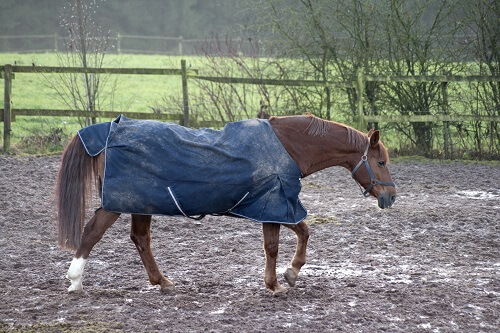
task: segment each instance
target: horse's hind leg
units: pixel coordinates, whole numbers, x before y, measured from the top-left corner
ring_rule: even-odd
[[[290,267],[287,269],[284,275],[287,282],[291,287],[294,287],[300,271],[301,267],[305,264],[306,260],[306,252],[307,244],[309,237],[309,233],[307,224],[303,221],[296,225],[285,225],[289,228],[295,232],[297,237],[297,245],[295,254]]]
[[[79,292],[83,290],[83,288],[81,280],[84,268],[91,250],[99,240],[101,240],[105,232],[118,218],[120,214],[109,212],[101,208],[99,208],[89,222],[85,225],[80,245],[76,252],[67,274],[67,278],[71,281],[71,285],[68,289],[68,292]]]
[[[150,281],[152,285],[160,285],[160,290],[163,292],[170,292],[174,290],[174,286],[172,282],[163,276],[159,269],[151,251],[150,244],[151,237],[150,235],[151,215],[138,215],[132,214],[132,220],[131,233],[130,235],[131,239],[135,244],[148,275]]]
[[[267,288],[272,291],[274,296],[278,296],[286,293],[287,289],[279,284],[277,280],[276,273],[276,264],[278,253],[280,224],[270,223],[263,223],[263,230],[264,248],[266,256],[265,275],[264,279]]]

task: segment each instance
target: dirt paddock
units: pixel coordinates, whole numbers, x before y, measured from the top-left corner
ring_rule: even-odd
[[[124,215],[115,223],[92,253],[83,276],[84,294],[67,294],[68,281],[64,278],[73,254],[56,247],[53,219],[52,195],[59,157],[8,157],[0,160],[0,331],[65,332],[108,332],[118,331],[141,332],[236,332],[498,332],[500,328],[500,167],[458,163],[401,162],[390,166],[400,194],[393,209],[380,210],[373,198],[364,199],[346,169],[333,168],[303,179],[302,201],[308,210],[311,235],[308,250],[308,260],[295,286],[286,296],[276,298],[265,290],[263,281],[264,259],[260,224],[228,217],[208,217],[199,222],[177,217],[155,217],[152,229],[152,247],[161,270],[176,284],[176,294],[166,296],[150,285],[136,249],[129,237],[130,217]],[[293,256],[296,236],[287,229],[282,227],[278,269],[281,283],[285,284],[282,274]]]

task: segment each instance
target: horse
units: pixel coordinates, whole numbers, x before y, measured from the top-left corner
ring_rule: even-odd
[[[102,138],[102,147],[92,152],[83,144],[85,133],[80,132],[70,140],[62,155],[56,183],[56,194],[57,224],[59,245],[64,249],[76,250],[66,276],[71,282],[68,293],[83,291],[82,278],[84,268],[93,247],[122,213],[131,213],[131,224],[130,237],[136,247],[152,285],[158,285],[161,292],[170,293],[175,291],[174,284],[160,271],[150,247],[151,239],[150,231],[152,215],[156,215],[159,210],[149,210],[149,204],[141,211],[135,208],[143,197],[148,197],[148,192],[126,195],[105,193],[103,189],[113,176],[112,161],[108,161],[115,152],[110,145],[109,136]],[[241,121],[246,128],[250,125],[267,126],[272,130],[266,140],[276,141],[279,146],[270,149],[263,146],[261,154],[266,155],[272,150],[283,150],[284,157],[274,161],[273,167],[278,167],[287,162],[300,173],[291,176],[291,181],[300,183],[301,179],[321,170],[334,166],[341,166],[349,170],[364,196],[377,198],[379,209],[391,208],[396,199],[396,188],[389,171],[389,154],[380,139],[380,131],[372,129],[366,134],[344,124],[325,120],[308,114],[298,116],[273,116],[266,120]],[[246,215],[245,209],[233,210],[229,205],[242,206],[235,198],[228,206],[189,212],[183,208],[169,185],[172,206],[179,210],[175,212],[159,213],[163,215],[182,215],[192,218],[201,218],[206,214],[246,217],[262,223],[263,245],[265,256],[264,286],[275,296],[286,294],[288,290],[277,281],[276,266],[281,224],[296,234],[297,242],[295,254],[283,276],[289,287],[294,287],[302,267],[306,262],[306,252],[309,236],[309,229],[298,196],[300,185],[297,189],[292,183],[291,188],[296,189],[284,202],[287,207],[283,214],[289,217],[290,221],[279,220],[272,215],[282,208],[266,203],[265,216],[261,219]],[[92,187],[98,188],[102,203],[85,225],[85,215]],[[128,196],[132,208],[122,209],[107,205],[109,201],[122,199],[121,196]],[[195,159],[191,156],[181,168],[180,178],[187,177],[189,164]],[[287,179],[281,178],[274,182],[267,195],[285,184]],[[148,132],[148,128],[160,122],[143,120],[141,132]],[[120,184],[133,183],[133,178],[144,172],[132,172]],[[220,194],[208,191],[206,197],[216,203]],[[241,169],[234,174],[237,179],[241,173],[242,182],[250,182]],[[201,135],[199,130],[184,129],[189,135],[197,137]],[[174,163],[175,158],[169,156],[159,167]],[[237,146],[242,144],[237,137],[229,140]],[[203,165],[191,173],[204,174]],[[91,132],[86,141],[98,141]],[[135,136],[124,136],[125,140],[138,140]],[[116,121],[106,124],[108,129],[116,125]],[[209,130],[208,135],[218,135],[216,130]],[[147,149],[141,141],[138,150]],[[257,168],[268,169],[267,162]],[[201,213],[199,217],[192,217],[193,212]],[[118,170],[128,166],[120,164]],[[247,193],[240,201],[246,201]],[[290,213],[290,206],[295,210]]]

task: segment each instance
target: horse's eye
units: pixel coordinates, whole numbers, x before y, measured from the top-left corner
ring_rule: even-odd
[[[378,164],[379,167],[384,167],[386,164],[386,162],[384,161],[379,161]]]

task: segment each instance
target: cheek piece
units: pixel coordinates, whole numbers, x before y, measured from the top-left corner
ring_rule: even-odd
[[[364,192],[363,189],[360,183],[356,180],[357,183],[360,188],[363,195],[363,196],[368,197],[370,196],[370,192],[372,188],[376,185],[391,186],[395,187],[395,183],[393,182],[387,182],[381,181],[375,178],[372,171],[370,166],[367,160],[367,155],[370,144],[368,142],[368,146],[367,146],[363,155],[358,163],[353,170],[351,174],[351,175],[354,180],[354,176],[356,172],[360,167],[363,163],[365,165],[368,173],[370,177],[370,184],[366,189]]]

